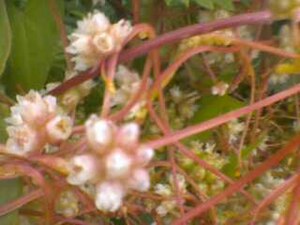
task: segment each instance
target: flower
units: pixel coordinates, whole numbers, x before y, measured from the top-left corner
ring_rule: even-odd
[[[130,70],[121,64],[118,68],[117,72],[115,77],[118,88],[117,89],[111,100],[111,107],[120,105],[122,106],[129,102],[132,98],[138,91],[140,87],[141,83],[141,79],[137,73]],[[142,110],[144,107],[146,103],[143,97],[142,99],[135,104],[131,109],[129,114],[127,117],[128,119],[136,117]]]
[[[96,193],[95,202],[97,208],[105,212],[113,212],[119,209],[122,204],[122,200],[125,194],[121,184],[117,183],[105,182],[99,184],[96,189]]]
[[[86,130],[86,134],[89,146],[95,151],[99,153],[103,153],[105,151],[105,147],[109,146],[113,139],[113,136],[114,128],[113,124],[108,121],[98,119],[98,117],[94,115],[92,115],[89,120],[85,123]]]
[[[289,78],[289,75],[287,74],[277,74],[275,73],[271,75],[269,81],[270,84],[273,85],[282,84],[287,82]]]
[[[67,178],[67,182],[73,185],[81,185],[96,178],[99,169],[97,160],[91,155],[86,154],[88,155],[79,155],[75,156],[71,159],[69,167],[70,167],[69,172],[69,174]]]
[[[59,141],[67,140],[69,136],[70,136],[72,132],[72,128],[73,122],[70,117],[58,115],[49,121],[46,126],[46,130],[48,138],[49,143],[51,143],[55,144],[61,142]]]
[[[70,45],[66,48],[66,52],[74,55],[72,59],[75,63],[75,70],[79,71],[83,71],[95,66],[99,63],[100,60],[113,53],[120,50],[125,40],[131,32],[132,28],[129,22],[125,20],[121,20],[115,24],[111,24],[107,17],[102,13],[98,11],[93,12],[95,13],[90,13],[81,21],[77,21],[77,29],[69,37],[70,41]]]
[[[9,137],[6,144],[6,150],[12,154],[25,155],[34,151],[43,150],[47,143],[54,145],[56,145],[65,140],[71,135],[73,123],[71,118],[65,115],[61,115],[59,107],[57,105],[55,97],[48,95],[43,97],[37,92],[31,90],[26,96],[17,96],[17,104],[11,107],[11,116],[5,120],[9,125],[7,128],[8,135]]]
[[[25,155],[30,152],[35,151],[39,147],[38,134],[29,126],[25,124],[21,125],[15,126],[8,126],[7,130],[9,137],[6,143],[6,147],[9,152],[14,154],[21,155]]]
[[[140,128],[137,124],[132,122],[119,126],[107,119],[102,119],[95,115],[92,115],[85,124],[87,143],[89,147],[87,156],[79,156],[70,160],[71,168],[67,181],[73,185],[91,185],[96,188],[95,200],[95,204],[98,209],[107,212],[113,212],[119,209],[122,205],[123,197],[127,194],[128,190],[147,191],[150,187],[150,177],[148,171],[144,168],[150,161],[154,154],[153,149],[139,143]]]
[[[226,94],[227,90],[229,87],[230,86],[226,83],[222,81],[219,82],[212,87],[211,91],[213,95],[225,96],[224,95]]]

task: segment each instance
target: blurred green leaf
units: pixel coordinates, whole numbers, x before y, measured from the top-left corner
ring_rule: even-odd
[[[193,2],[194,2],[200,6],[204,8],[212,10],[213,8],[214,10],[214,2],[211,0],[193,0]]]
[[[6,10],[6,5],[4,0],[0,0],[0,76],[3,72],[6,64],[7,59],[8,59],[11,48],[11,30],[8,17]]]
[[[189,6],[190,2],[190,0],[165,0],[165,3],[169,6],[175,6],[182,5],[182,4],[186,6],[187,7]]]
[[[239,176],[240,176],[241,172],[242,171],[238,171],[238,158],[236,154],[237,153],[232,153],[229,157],[228,163],[223,166],[222,171],[223,172],[227,175],[234,178],[234,177]],[[251,154],[254,151],[259,147],[263,140],[264,140],[265,136],[262,136],[257,142],[242,149],[242,153],[241,155],[243,160],[246,160]]]
[[[242,102],[228,95],[222,96],[218,96],[208,95],[210,96],[205,96],[201,99],[200,100],[199,105],[199,109],[195,114],[193,118],[193,124],[203,122],[212,118],[216,117],[220,115],[239,108],[244,106],[245,104]]]
[[[211,95],[207,96],[203,96],[198,103],[199,107],[199,109],[195,114],[191,121],[191,124],[198,124],[218,116],[244,106],[245,105],[243,102],[239,101],[232,97],[227,95],[223,96],[214,96]],[[211,137],[213,131],[209,130],[193,136],[190,140],[195,140],[195,139],[199,140],[204,141]]]
[[[20,180],[18,179],[15,179],[11,180],[6,180],[0,181],[0,205],[2,205],[9,202],[14,200],[20,196],[22,188],[22,184]],[[15,225],[19,224],[19,215],[17,211],[15,211],[0,217],[0,224],[3,225]]]
[[[12,31],[12,47],[5,74],[5,84],[9,86],[10,89],[15,90],[17,86],[22,87],[22,89],[27,90],[32,88],[37,89],[42,88],[47,78],[59,39],[58,31],[53,17],[50,11],[50,7],[48,5],[48,1],[35,0],[31,0],[22,8],[19,7],[12,1],[7,0],[7,9]],[[63,0],[57,0],[59,6],[62,6]]]
[[[7,134],[6,129],[7,125],[5,121],[5,118],[9,117],[10,111],[8,106],[1,103],[0,104],[0,142],[3,143],[5,142],[7,138]]]
[[[214,0],[212,1],[216,4],[215,5],[223,9],[231,11],[235,9],[234,8],[233,0]]]

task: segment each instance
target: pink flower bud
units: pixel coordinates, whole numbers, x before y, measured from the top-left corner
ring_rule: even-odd
[[[67,182],[73,185],[81,185],[89,181],[95,180],[99,172],[98,163],[98,161],[91,155],[79,155],[74,157],[73,157],[70,162],[70,172],[68,177],[67,178]]]
[[[97,116],[94,115],[90,117],[90,118],[85,124],[88,143],[93,150],[99,153],[104,153],[107,147],[111,144],[113,137],[114,129],[113,124],[109,121],[99,119]]]
[[[149,190],[150,186],[150,179],[149,175],[147,171],[143,169],[137,169],[133,171],[128,183],[129,187],[135,190],[139,191],[144,192],[148,190]]]
[[[72,131],[72,123],[73,125],[71,118],[67,116],[57,116],[52,119],[46,124],[46,130],[48,137],[48,142],[52,144],[56,144],[60,142],[61,141],[65,140],[71,135]]]
[[[15,126],[8,126],[7,130],[9,137],[6,144],[7,151],[13,154],[24,155],[25,155],[30,152],[37,150],[40,141],[37,133],[31,128],[27,125],[23,124],[25,125]]]
[[[123,153],[121,149],[117,149],[109,155],[108,156],[106,159],[105,163],[106,173],[108,178],[120,178],[125,176],[129,174],[132,161],[130,157],[124,153]]]
[[[137,150],[136,156],[137,158],[137,162],[144,166],[145,165],[147,165],[153,157],[154,155],[154,150],[152,148],[145,146],[140,146]]]
[[[138,124],[134,123],[128,123],[121,127],[119,131],[117,140],[120,145],[126,147],[130,148],[137,144],[139,139],[140,131]]]

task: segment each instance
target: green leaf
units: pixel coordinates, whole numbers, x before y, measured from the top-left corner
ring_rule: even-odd
[[[7,134],[6,129],[7,125],[5,121],[5,118],[9,117],[10,111],[9,107],[8,106],[1,103],[0,104],[0,142],[3,143],[5,142],[7,138]]]
[[[214,96],[211,95],[207,96],[203,96],[200,100],[198,104],[199,104],[199,109],[195,114],[191,121],[191,124],[198,124],[218,116],[231,111],[242,107],[245,105],[243,102],[239,101],[232,97],[227,95],[223,96]],[[201,133],[192,137],[192,139],[196,139],[204,141],[210,137],[212,132],[213,131],[207,131],[202,133]]]
[[[7,59],[8,59],[11,48],[11,30],[8,17],[6,10],[5,0],[0,0],[0,76],[3,72],[6,64]]]
[[[178,6],[183,4],[184,5],[187,7],[189,7],[190,1],[191,0],[165,0],[165,3],[169,6]]]
[[[238,158],[236,154],[237,153],[232,153],[229,157],[228,163],[223,166],[222,171],[223,172],[227,175],[234,178],[235,177],[238,175],[238,177],[241,173],[241,171],[238,171]],[[251,154],[254,151],[259,147],[263,140],[264,140],[265,136],[261,136],[257,142],[242,149],[242,154],[241,152],[242,160],[246,160]]]
[[[9,202],[14,200],[20,196],[22,188],[22,184],[20,180],[18,179],[14,179],[12,180],[8,180],[0,181],[0,205],[2,205]],[[15,211],[0,217],[0,224],[3,225],[15,225],[19,224],[19,215],[17,211]]]
[[[233,11],[234,9],[234,7],[233,0],[213,0],[211,1],[215,3],[215,5],[216,5],[223,9],[230,11]]]
[[[193,123],[199,123],[210,119],[216,117],[220,115],[239,108],[244,106],[245,104],[242,102],[228,95],[222,96],[216,96],[208,95],[210,96],[205,96],[200,100],[199,105],[199,109],[195,114],[194,118],[193,119]]]
[[[214,4],[212,0],[193,0],[193,2],[204,8],[212,10],[213,8],[214,10]]]
[[[18,86],[25,90],[32,89],[41,89],[43,86],[47,78],[59,39],[58,31],[53,17],[50,11],[50,7],[48,5],[48,1],[34,0],[28,1],[26,5],[21,8],[14,4],[14,1],[7,0],[7,10],[11,24],[12,34],[12,47],[5,75],[5,85],[9,86],[14,91]],[[62,5],[62,0],[58,0],[58,4]]]

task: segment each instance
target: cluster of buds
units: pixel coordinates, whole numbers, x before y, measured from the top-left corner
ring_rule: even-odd
[[[66,51],[74,56],[71,60],[75,62],[75,70],[82,71],[86,70],[97,65],[100,60],[111,54],[120,50],[125,40],[128,36],[132,30],[132,28],[129,22],[123,19],[118,22],[114,24],[111,24],[107,17],[101,12],[96,11],[92,14],[88,14],[82,21],[78,21],[77,25],[77,29],[69,37],[71,43],[66,49]]]
[[[122,65],[121,64],[118,68],[117,72],[115,77],[116,83],[118,87],[111,100],[111,105],[112,107],[117,106],[123,106],[127,104],[137,93],[139,89],[141,84],[141,80],[138,74],[138,73],[129,70],[129,69]],[[130,112],[127,117],[129,119],[136,117],[142,116],[144,111],[144,107],[146,103],[145,100],[145,95],[143,99],[142,99],[138,102],[131,108]]]
[[[119,209],[128,190],[147,191],[150,186],[150,180],[148,171],[144,168],[152,158],[154,153],[153,149],[143,145],[139,144],[139,126],[135,123],[129,123],[119,127],[111,121],[98,118],[96,115],[92,115],[87,121],[85,125],[86,131],[86,137],[90,151],[84,154],[74,156],[70,161],[70,171],[67,180],[70,184],[80,186],[85,185],[93,187],[94,193],[91,193],[95,200],[95,204],[98,209],[105,212],[113,212]]]
[[[21,155],[26,155],[31,152],[42,150],[46,144],[56,145],[67,139],[71,135],[73,123],[72,119],[65,115],[58,113],[59,109],[56,102],[56,98],[52,96],[48,96],[42,97],[38,92],[30,91],[26,96],[17,96],[18,103],[15,106],[11,107],[11,117],[6,120],[10,125],[6,128],[9,136],[6,144],[6,148],[9,153]]]

